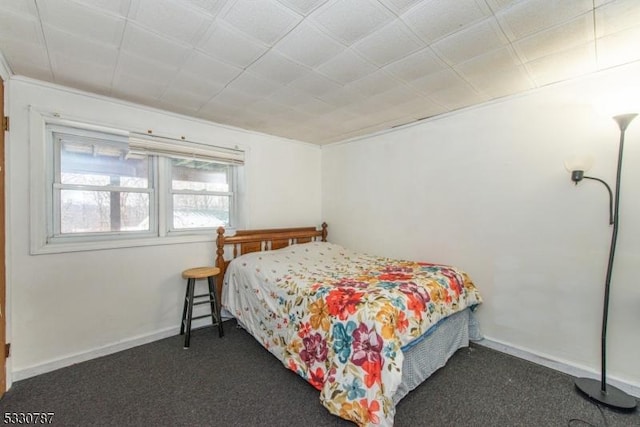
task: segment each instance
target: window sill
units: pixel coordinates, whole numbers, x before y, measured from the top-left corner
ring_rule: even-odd
[[[131,238],[127,239],[116,239],[87,241],[65,242],[47,243],[31,249],[31,255],[51,254],[75,252],[118,249],[139,247],[182,244],[206,242],[214,242],[217,236],[215,230],[194,234],[180,234],[162,237]],[[225,229],[225,234],[234,232],[234,229]]]

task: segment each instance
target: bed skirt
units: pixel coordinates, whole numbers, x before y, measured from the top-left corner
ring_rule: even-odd
[[[447,361],[458,349],[469,346],[469,340],[478,340],[482,338],[477,320],[470,308],[450,316],[438,324],[429,335],[406,351],[402,367],[402,381],[393,397],[394,404],[396,404],[412,390],[418,386],[437,370],[445,365]]]

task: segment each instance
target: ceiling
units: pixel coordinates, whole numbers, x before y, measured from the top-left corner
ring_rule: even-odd
[[[54,0],[1,0],[0,5],[0,49],[13,73],[217,122],[312,143],[323,144],[352,138],[640,59],[640,0]]]

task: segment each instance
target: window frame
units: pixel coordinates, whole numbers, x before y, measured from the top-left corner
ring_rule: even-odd
[[[225,226],[225,229],[233,228],[237,221],[237,205],[236,201],[237,187],[236,172],[238,167],[220,162],[210,162],[225,164],[227,166],[227,180],[229,187],[229,191],[225,192],[221,191],[174,190],[172,185],[173,171],[172,160],[182,158],[177,156],[164,158],[160,157],[160,162],[165,163],[164,170],[166,189],[165,198],[166,206],[165,212],[166,225],[164,228],[168,235],[183,235],[190,234],[194,232],[215,232],[218,226],[210,227],[186,228],[177,229],[173,223],[174,208],[173,207],[173,196],[177,194],[214,195],[212,196],[229,196],[229,224]],[[202,161],[200,158],[195,160]]]
[[[35,107],[29,106],[29,116],[30,196],[30,251],[31,255],[121,248],[215,241],[217,227],[180,230],[169,230],[170,203],[167,198],[172,183],[162,176],[171,173],[171,158],[156,155],[150,156],[151,178],[153,182],[150,188],[150,231],[136,231],[101,232],[72,235],[53,236],[54,211],[60,211],[54,205],[54,149],[51,128],[73,128],[88,134],[106,134],[122,140],[127,139],[130,132],[115,127],[92,124],[86,121],[69,118],[62,118],[59,114],[44,112]],[[243,173],[245,166],[232,164],[230,170],[233,175],[234,195],[230,204],[230,226],[224,229],[234,232],[242,222],[242,210],[238,208],[244,204],[244,191],[239,187],[244,185]]]
[[[91,240],[108,240],[112,239],[152,237],[158,235],[157,206],[158,193],[157,188],[158,179],[157,170],[157,159],[151,156],[147,157],[148,167],[148,176],[149,184],[145,190],[135,188],[123,187],[100,186],[65,184],[57,181],[60,176],[60,166],[61,149],[60,144],[55,138],[55,133],[64,133],[75,137],[101,139],[115,146],[127,144],[125,140],[112,133],[93,131],[76,127],[46,124],[46,137],[48,141],[47,161],[49,166],[48,179],[52,187],[47,193],[48,218],[47,231],[47,243],[54,244],[68,242]],[[63,189],[81,189],[83,188],[92,191],[102,190],[111,192],[119,189],[125,192],[134,192],[145,193],[149,195],[149,229],[145,231],[111,231],[76,233],[61,233],[61,205],[60,194]],[[112,139],[107,141],[107,137]]]

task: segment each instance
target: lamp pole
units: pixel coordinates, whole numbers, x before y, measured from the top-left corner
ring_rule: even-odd
[[[608,263],[605,284],[601,340],[601,380],[586,378],[577,378],[575,384],[578,389],[593,400],[618,409],[633,410],[637,405],[636,399],[617,388],[606,383],[606,340],[610,287],[617,239],[619,218],[618,212],[619,208],[621,174],[625,133],[627,127],[638,114],[626,114],[612,117],[618,124],[620,131],[620,136],[614,201],[611,204],[612,193],[606,182],[596,178],[572,174],[572,178],[576,183],[583,178],[593,179],[602,183],[607,187],[610,197],[610,222],[613,226]]]

